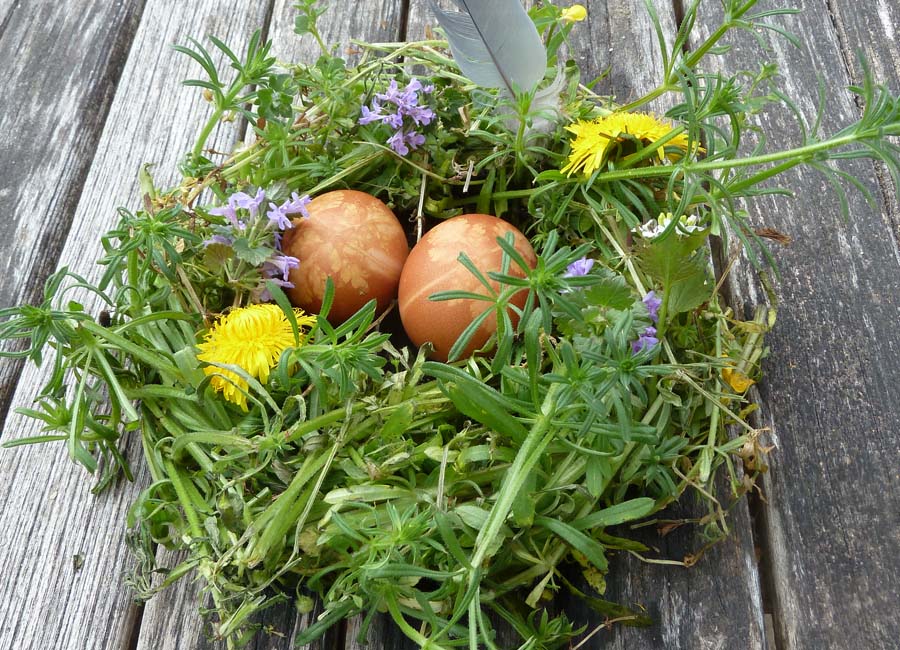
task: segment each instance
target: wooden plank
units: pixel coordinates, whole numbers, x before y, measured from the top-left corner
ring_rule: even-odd
[[[900,83],[900,6],[895,0],[871,0],[863,6],[850,0],[834,0],[827,4],[837,30],[842,53],[852,73],[851,77],[855,83],[861,81],[862,75],[858,54],[861,53],[869,64],[876,78],[885,82],[892,88],[896,89]]]
[[[198,614],[200,584],[185,579],[152,599],[145,607],[136,650],[177,650],[184,648],[199,650],[211,649],[222,645],[209,639],[210,631]],[[399,36],[402,5],[395,0],[382,0],[360,7],[350,0],[331,3],[331,8],[319,19],[318,28],[326,44],[337,44],[339,51],[345,52],[351,38],[367,38],[371,40],[396,40]],[[273,43],[272,53],[282,62],[314,62],[321,53],[317,43],[311,36],[300,37],[293,31],[296,12],[290,0],[275,0],[266,34]],[[287,650],[294,647],[296,635],[315,619],[317,610],[308,615],[297,615],[290,605],[268,610],[256,621],[270,632],[257,634],[251,647],[257,650]],[[338,627],[329,632],[321,641],[311,644],[310,648],[326,648],[335,646],[344,632]],[[161,550],[157,559],[161,566],[174,566],[178,561],[174,554]]]
[[[34,7],[0,2],[0,60],[7,62],[0,71],[0,85],[3,89],[3,109],[0,113],[0,195],[7,218],[0,220],[0,273],[5,280],[0,286],[0,309],[36,299],[47,275],[53,270],[68,230],[117,82],[143,7],[143,1],[112,3],[69,0],[56,3],[40,3]],[[0,365],[0,422],[1,426],[22,362],[4,360]]]
[[[841,218],[838,201],[823,179],[811,170],[787,173],[780,183],[795,189],[796,199],[763,198],[748,206],[754,226],[770,226],[794,237],[792,245],[775,251],[782,277],[776,288],[780,304],[777,327],[767,340],[773,352],[764,365],[761,424],[771,427],[771,442],[777,445],[764,486],[768,505],[761,510],[763,557],[770,576],[768,592],[779,650],[862,647],[873,650],[895,648],[900,631],[895,605],[900,597],[900,557],[895,551],[900,540],[899,487],[896,463],[900,409],[895,396],[900,374],[900,342],[895,331],[900,302],[900,252],[884,204],[872,210],[858,194],[851,195],[850,220]],[[801,50],[766,32],[767,52],[762,52],[747,38],[721,62],[729,70],[755,68],[760,57],[778,62],[781,72],[780,86],[812,117],[817,101],[818,74],[824,76],[828,99],[821,132],[827,135],[855,120],[859,113],[853,97],[843,89],[849,81],[840,61],[847,60],[823,0],[767,2],[765,8],[795,6],[804,10],[800,16],[779,18],[777,22],[805,40]],[[780,147],[799,144],[798,129],[790,116],[770,109],[759,117],[768,141]],[[732,285],[738,306],[746,310],[766,297],[744,259],[734,271]],[[891,3],[859,3],[834,1],[845,17],[857,12],[859,25],[878,25],[880,9]],[[878,196],[872,165],[864,162],[840,166],[856,175]],[[868,47],[883,53],[880,60],[895,66],[890,43]],[[843,45],[852,49],[880,36],[876,33]],[[715,26],[715,14],[703,15],[709,29]]]
[[[624,553],[611,559],[605,598],[630,608],[634,613],[648,615],[653,623],[648,627],[628,627],[620,625],[598,630],[605,620],[563,590],[561,605],[575,623],[586,626],[585,636],[597,632],[582,648],[594,650],[628,650],[632,648],[667,650],[675,648],[682,649],[724,650],[737,647],[755,650],[766,648],[762,603],[748,511],[745,502],[737,505],[728,520],[731,530],[730,536],[706,552],[692,568],[646,563]],[[662,537],[655,527],[637,531],[625,529],[617,533],[642,542],[656,551],[645,555],[652,559],[685,560],[705,546],[699,528],[689,524]],[[685,495],[685,503],[668,509],[659,515],[668,520],[696,518],[705,514],[705,510],[690,503],[690,497]],[[589,589],[582,579],[570,576],[581,589]]]
[[[3,34],[13,17],[12,15],[16,7],[20,6],[20,0],[0,0],[0,38],[2,38]]]
[[[874,0],[866,4],[864,12],[855,3],[844,0],[828,4],[837,30],[841,47],[853,84],[861,84],[863,77],[859,56],[860,52],[868,64],[875,78],[896,91],[900,86],[900,11],[900,4],[894,0]],[[884,202],[884,206],[896,236],[900,239],[900,206],[896,200],[896,189],[887,170],[880,163],[875,167]]]
[[[146,479],[141,472],[135,485],[122,484],[99,498],[91,497],[85,474],[70,462],[62,445],[0,450],[0,479],[17,489],[4,491],[0,516],[0,579],[6,597],[0,601],[0,647],[71,650],[127,648],[131,645],[135,619],[140,614],[121,578],[132,563],[125,546],[124,514]],[[157,161],[157,178],[163,186],[177,180],[177,161],[199,130],[208,112],[197,91],[179,86],[178,81],[196,72],[192,61],[163,49],[172,42],[184,42],[187,36],[213,32],[233,41],[246,41],[252,29],[262,21],[261,9],[242,2],[211,0],[191,4],[170,0],[153,1],[146,7],[105,126],[60,260],[74,271],[96,280],[102,269],[94,264],[101,251],[98,236],[117,222],[116,205],[138,205],[137,171],[142,161]],[[47,374],[28,367],[22,375],[12,404],[26,406]],[[37,434],[39,428],[18,415],[9,415],[3,439]],[[215,133],[211,142],[218,148],[231,147],[237,136],[234,125],[226,125]],[[139,442],[130,452],[134,467],[142,468]],[[84,299],[89,310],[95,309],[95,301]]]
[[[328,47],[337,46],[337,53],[344,58],[352,60],[353,54],[352,40],[365,40],[371,42],[396,41],[400,38],[404,13],[405,0],[372,0],[363,4],[352,0],[333,0],[327,3],[329,9],[319,18],[318,27],[323,40]],[[273,52],[280,60],[314,63],[321,53],[319,46],[311,36],[301,37],[294,33],[295,2],[288,0],[275,0],[270,29],[270,37],[273,42]]]

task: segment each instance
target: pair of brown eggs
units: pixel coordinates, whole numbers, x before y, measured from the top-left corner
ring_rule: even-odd
[[[430,230],[410,251],[404,229],[392,211],[380,200],[368,194],[352,190],[338,190],[317,196],[307,207],[310,217],[294,219],[294,228],[284,233],[283,252],[300,260],[300,267],[291,270],[290,279],[295,288],[286,290],[292,303],[310,313],[316,313],[321,309],[327,277],[331,277],[335,291],[329,319],[335,322],[346,320],[371,299],[376,299],[380,314],[397,298],[402,324],[411,341],[418,346],[430,341],[434,348],[433,358],[444,360],[460,334],[491,303],[472,299],[429,301],[428,296],[442,291],[457,290],[487,295],[487,290],[476,277],[457,260],[464,252],[484,275],[501,269],[503,253],[496,239],[512,232],[515,249],[533,269],[537,258],[526,237],[507,222],[489,215],[467,214],[448,219]],[[464,357],[484,345],[496,328],[496,320],[492,314],[481,325],[465,351]],[[521,309],[527,294],[521,290],[511,301]],[[518,266],[511,263],[509,273],[522,275]],[[495,292],[499,285],[491,280]]]

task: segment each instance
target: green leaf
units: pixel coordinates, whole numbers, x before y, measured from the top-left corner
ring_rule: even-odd
[[[648,242],[644,240],[638,247],[638,260],[643,270],[667,290],[677,281],[696,273],[696,267],[692,267],[690,263],[696,259],[695,253],[704,246],[707,238],[706,230],[686,236],[673,232],[666,236],[662,235]]]
[[[526,477],[524,482],[513,503],[512,510],[513,519],[518,526],[525,528],[529,527],[534,523],[535,509],[535,502],[534,493],[536,486],[536,474],[533,469]]]
[[[707,265],[705,256],[697,254],[687,262],[683,270],[684,275],[670,285],[666,294],[668,312],[670,316],[695,309],[710,299],[713,287]]]
[[[608,566],[604,547],[600,543],[573,527],[561,521],[547,517],[538,517],[534,523],[546,528],[561,538],[574,549],[583,555],[595,566],[602,571],[606,570]]]
[[[508,437],[521,444],[528,435],[528,431],[510,412],[511,403],[494,389],[463,371],[448,365],[435,362],[426,362],[423,366],[424,372],[440,380],[441,390],[463,414]]]
[[[233,244],[233,249],[238,258],[253,266],[261,266],[272,254],[272,250],[266,246],[251,246],[249,241],[245,238],[237,238]]]
[[[380,436],[382,440],[389,440],[398,437],[406,431],[412,423],[415,411],[415,405],[412,401],[402,403],[399,407],[394,410],[382,426]]]
[[[630,307],[634,300],[632,292],[624,277],[612,272],[605,272],[600,282],[584,290],[589,303],[596,306],[620,310],[624,310]]]
[[[580,530],[611,526],[642,518],[652,513],[656,505],[655,500],[648,497],[640,497],[614,505],[572,522],[573,527]]]
[[[411,492],[408,490],[385,485],[360,485],[343,488],[338,488],[330,491],[322,498],[326,503],[335,504],[351,501],[369,502],[386,501],[405,497],[408,498],[412,496]]]
[[[310,20],[309,16],[305,15],[299,15],[295,17],[294,29],[295,33],[301,36],[305,34],[310,33]]]

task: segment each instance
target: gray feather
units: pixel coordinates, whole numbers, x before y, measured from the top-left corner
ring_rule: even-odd
[[[477,84],[486,87],[503,88],[512,96],[515,88],[521,91],[530,91],[544,76],[547,64],[546,51],[535,26],[518,0],[453,0],[463,12],[449,12],[441,9],[431,0],[432,9],[439,23],[446,33],[453,55],[463,74]]]

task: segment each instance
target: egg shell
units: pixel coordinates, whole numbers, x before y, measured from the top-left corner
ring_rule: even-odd
[[[310,217],[293,219],[294,227],[285,232],[282,244],[285,254],[299,258],[300,266],[290,271],[289,280],[295,286],[285,290],[292,304],[310,313],[319,313],[322,306],[327,278],[331,277],[334,284],[334,301],[328,316],[329,321],[339,323],[349,318],[371,299],[377,299],[377,313],[383,312],[396,297],[399,280],[409,249],[404,229],[392,211],[379,199],[363,192],[352,190],[338,190],[316,196],[307,207]]]
[[[451,348],[465,328],[489,306],[488,302],[469,299],[430,301],[428,296],[442,291],[457,290],[489,295],[477,277],[457,260],[463,251],[486,278],[489,271],[501,271],[503,252],[495,239],[512,231],[514,246],[530,267],[534,268],[537,261],[534,251],[526,237],[509,223],[490,215],[468,214],[451,218],[431,229],[411,251],[401,275],[398,297],[399,311],[404,328],[411,341],[418,346],[430,341],[434,347],[433,357],[446,362]],[[484,345],[496,330],[496,316],[492,313],[481,325],[461,356],[468,356]],[[527,289],[513,295],[511,302],[521,309],[527,298]],[[512,261],[508,273],[522,278],[525,273]],[[499,282],[489,280],[495,291],[499,291]],[[509,310],[515,324],[517,317],[514,311]]]

